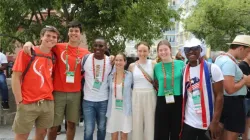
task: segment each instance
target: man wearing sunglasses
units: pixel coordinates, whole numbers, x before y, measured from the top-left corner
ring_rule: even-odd
[[[86,72],[85,73],[84,96],[83,104],[84,124],[84,140],[93,140],[93,135],[95,128],[95,124],[97,121],[97,129],[98,127],[97,135],[97,139],[100,140],[105,140],[106,130],[106,116],[108,100],[108,83],[107,79],[108,75],[111,71],[112,66],[111,65],[109,57],[105,55],[105,52],[107,48],[107,44],[105,40],[102,38],[98,38],[94,40],[93,49],[93,53],[89,55],[86,59],[86,63],[82,66],[82,71]]]
[[[244,104],[245,96],[247,93],[247,87],[245,86],[249,86],[250,76],[248,76],[244,75],[241,69],[239,68],[238,63],[238,59],[241,60],[245,58],[247,53],[249,52],[249,49],[245,49],[249,47],[250,47],[250,36],[246,35],[238,35],[233,41],[232,43],[227,43],[230,45],[229,49],[227,53],[223,53],[219,56],[216,58],[215,63],[216,64],[220,67],[224,76],[224,89],[225,87],[224,94],[224,102],[223,109],[220,122],[224,125],[223,140],[237,140],[239,134],[244,133],[245,129],[246,117],[245,112],[245,108]]]
[[[80,92],[81,90],[81,59],[90,52],[87,49],[79,47],[80,43],[80,39],[82,31],[82,26],[80,22],[76,21],[73,21],[68,24],[68,31],[69,43],[58,43],[52,50],[55,55],[56,59],[54,74],[54,81],[53,83],[54,87],[54,91],[53,93],[55,101],[55,107],[54,122],[53,126],[49,131],[48,140],[55,140],[57,136],[57,132],[58,126],[62,124],[65,115],[67,123],[67,140],[73,140],[75,135],[76,125],[79,121],[80,100],[81,96]],[[30,49],[33,45],[30,43],[26,43],[24,46],[24,51],[30,54]]]
[[[205,134],[207,130],[210,130],[212,139],[217,139],[220,135],[219,122],[222,109],[223,99],[223,75],[221,71],[217,65],[206,62],[203,57],[206,53],[205,52],[206,48],[204,44],[199,40],[193,37],[193,39],[186,41],[182,50],[182,54],[187,58],[188,62],[184,70],[183,79],[183,100],[182,123],[182,140],[210,140]]]

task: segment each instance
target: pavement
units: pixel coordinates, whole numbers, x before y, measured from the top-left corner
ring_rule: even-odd
[[[0,140],[14,140],[14,132],[12,132],[11,127],[10,125],[4,125],[0,126]],[[75,140],[83,140],[83,127],[78,126],[76,130]],[[66,133],[64,128],[62,128],[61,134],[57,136],[57,140],[66,140]],[[35,129],[33,129],[29,136],[29,140],[33,140],[32,139],[34,136]],[[111,139],[111,136],[108,132],[106,135],[106,139],[109,140]],[[95,130],[94,136],[94,140],[97,140],[96,135],[97,137],[97,131]]]

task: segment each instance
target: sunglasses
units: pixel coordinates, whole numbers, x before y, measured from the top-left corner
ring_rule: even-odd
[[[54,26],[46,25],[45,28],[54,29],[52,30],[57,30]]]
[[[188,48],[184,48],[184,52],[187,53],[189,53],[191,51],[197,51],[202,48],[200,46],[196,46],[194,47]]]
[[[105,46],[101,44],[100,44],[94,44],[94,47],[98,47],[101,48]]]

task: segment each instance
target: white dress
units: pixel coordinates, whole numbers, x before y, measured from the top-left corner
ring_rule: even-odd
[[[111,114],[107,121],[107,127],[106,131],[109,133],[114,133],[120,131],[124,133],[128,133],[131,132],[132,128],[132,116],[127,116],[122,112],[124,111],[116,109],[115,103],[116,99],[114,94],[114,90],[113,89],[112,98],[112,105]],[[117,83],[116,89],[117,87],[117,99],[122,99],[122,83],[118,84]],[[114,89],[114,84],[112,84],[112,88]]]

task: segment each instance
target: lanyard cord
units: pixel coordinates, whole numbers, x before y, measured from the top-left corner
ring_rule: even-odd
[[[66,46],[66,72],[67,72],[71,71],[69,69],[68,56],[69,58],[68,51],[68,43]],[[78,64],[78,62],[79,58],[78,60],[79,52],[79,47],[77,47],[77,53],[75,54],[77,54],[75,62],[74,72],[75,72]]]
[[[163,61],[162,63],[162,69],[164,76],[164,89],[168,88],[167,87],[167,79],[166,72]],[[174,61],[172,61],[172,78],[171,81],[172,79],[171,87],[174,88]]]

